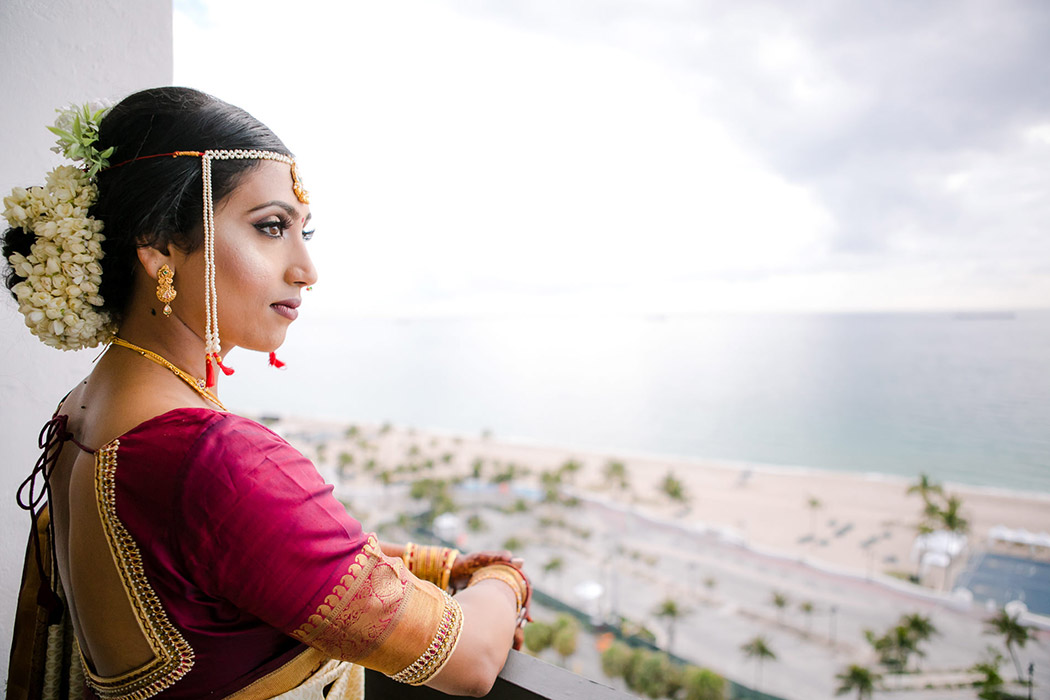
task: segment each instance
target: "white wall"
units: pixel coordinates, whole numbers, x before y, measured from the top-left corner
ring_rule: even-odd
[[[138,89],[171,83],[173,71],[172,44],[172,0],[0,0],[0,140],[4,144],[0,161],[0,197],[8,195],[11,187],[42,184],[47,171],[62,161],[49,151],[55,138],[44,128],[54,122],[56,107],[103,97],[115,100]],[[0,289],[0,472],[0,675],[6,682],[15,603],[29,522],[27,514],[15,505],[15,491],[37,458],[36,438],[41,426],[50,416],[58,400],[88,371],[98,349],[69,354],[48,348],[31,336],[6,289]]]

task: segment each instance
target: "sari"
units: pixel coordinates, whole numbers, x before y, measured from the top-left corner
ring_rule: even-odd
[[[80,660],[86,684],[84,697],[93,700],[145,700],[149,698],[362,698],[364,666],[393,676],[434,656],[437,640],[444,640],[442,661],[450,655],[463,622],[458,604],[444,592],[412,575],[399,559],[384,555],[374,534],[362,531],[307,459],[272,431],[250,420],[209,409],[179,408],[149,420],[95,451],[95,493],[99,517],[129,604],[153,656],[148,662],[117,676],[101,676],[73,638],[73,658]],[[71,438],[60,415],[52,421],[58,450]],[[53,564],[43,568],[51,588],[62,591]],[[26,665],[12,657],[12,678]],[[23,582],[23,598],[33,585],[28,573]],[[24,623],[15,640],[29,636]],[[93,644],[105,634],[96,628]],[[458,620],[450,636],[448,621]]]

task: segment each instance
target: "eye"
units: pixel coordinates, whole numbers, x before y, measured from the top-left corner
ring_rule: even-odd
[[[308,241],[312,239],[315,233],[315,229],[308,230],[303,230],[302,236],[304,240]]]
[[[255,228],[265,235],[272,238],[279,238],[283,237],[285,230],[290,226],[290,222],[279,218],[277,219],[270,219],[254,224]]]

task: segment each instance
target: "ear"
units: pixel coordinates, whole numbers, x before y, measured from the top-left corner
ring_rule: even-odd
[[[163,265],[167,264],[174,269],[174,261],[172,257],[169,253],[147,245],[137,247],[137,256],[144,269],[150,278],[156,280],[158,276],[158,272]]]

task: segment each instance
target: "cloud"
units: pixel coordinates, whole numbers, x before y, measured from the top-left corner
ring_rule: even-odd
[[[1036,3],[832,3],[508,0],[349,5],[305,0],[292,13],[281,3],[227,1],[176,15],[176,77],[247,108],[275,128],[298,153],[315,199],[322,284],[333,308],[361,313],[448,313],[506,309],[927,308],[1045,305],[1050,142],[1050,94],[1043,82],[1049,11]],[[230,41],[230,35],[269,37],[279,17],[282,40]]]

